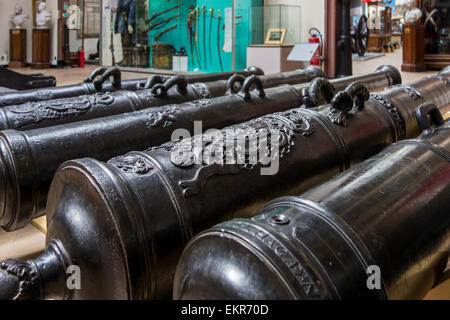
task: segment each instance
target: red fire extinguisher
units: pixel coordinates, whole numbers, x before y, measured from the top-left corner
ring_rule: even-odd
[[[311,43],[318,43],[319,47],[314,54],[310,62],[311,65],[321,66],[322,64],[322,52],[323,36],[318,29],[312,27],[309,31],[310,37],[308,42]]]
[[[85,65],[85,53],[83,49],[81,48],[80,47],[78,54],[79,52],[79,67],[84,67]]]

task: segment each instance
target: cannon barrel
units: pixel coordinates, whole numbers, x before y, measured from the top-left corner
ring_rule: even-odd
[[[229,93],[233,93],[239,90],[245,79],[242,75],[235,74],[228,80],[221,80],[213,82],[189,84],[184,76],[175,76],[169,79],[163,79],[158,76],[150,78],[139,91],[126,91],[106,92],[69,98],[26,103],[21,105],[8,106],[0,109],[0,130],[15,129],[23,131],[98,118],[160,106],[181,103],[206,98],[219,97]],[[398,70],[391,66],[383,66],[375,72],[347,78],[347,82],[343,81],[337,82],[345,86],[351,81],[363,81],[368,84],[369,89],[378,89],[401,83],[401,77],[397,76]],[[296,84],[311,80],[323,74],[322,69],[315,67],[309,67],[298,71],[261,76],[264,88],[272,88],[283,83],[290,84]],[[338,90],[346,87],[339,86]]]
[[[366,76],[344,78],[328,81],[322,78],[314,80],[308,89],[302,86],[296,87],[286,85],[264,91],[260,98],[254,93],[250,100],[245,97],[253,86],[258,85],[261,90],[265,83],[255,76],[244,81],[247,88],[241,88],[241,92],[213,99],[204,99],[177,105],[149,108],[140,111],[45,128],[25,131],[7,130],[0,132],[0,171],[3,175],[3,184],[0,189],[4,196],[0,196],[0,226],[9,231],[13,231],[24,227],[35,218],[44,214],[49,185],[58,166],[68,160],[84,157],[90,157],[104,161],[133,150],[143,150],[151,146],[156,146],[170,140],[172,132],[177,129],[185,129],[194,134],[194,120],[201,121],[204,129],[221,128],[267,114],[299,107],[305,99],[315,107],[321,99],[323,91],[334,93],[333,87],[347,86],[350,80],[362,79]],[[234,81],[242,81],[241,77],[234,77],[229,84],[231,92],[235,90]],[[368,75],[369,84],[374,84],[374,76]]]
[[[174,299],[181,299],[422,299],[442,277],[447,265],[450,249],[450,119],[444,125],[435,130],[427,130],[418,139],[399,142],[387,148],[377,155],[298,197],[283,197],[266,204],[253,219],[238,219],[220,224],[202,233],[189,243],[180,260],[174,282]],[[427,105],[424,110],[433,111]],[[426,127],[428,120],[423,118]]]
[[[120,90],[136,91],[141,89],[145,84],[148,79],[122,80],[121,71],[116,67],[109,68],[101,67],[93,71],[90,76],[85,79],[84,83],[74,85],[51,88],[29,90],[4,94],[0,95],[0,107],[23,104],[29,102],[36,102],[57,99],[67,98],[98,93],[114,92]],[[241,71],[216,73],[208,74],[192,74],[184,76],[188,83],[205,82],[210,82],[227,79],[234,74],[240,74],[246,77],[253,75],[264,76],[264,72],[259,67],[251,67]],[[319,69],[310,68],[309,70],[319,76],[324,76],[322,72],[317,73]],[[303,82],[308,82],[307,76],[303,75]],[[157,76],[163,79],[168,79],[168,76]]]
[[[124,90],[112,92],[101,92],[93,94],[35,102],[29,102],[18,105],[12,105],[0,108],[0,130],[15,129],[23,131],[98,118],[160,106],[181,103],[206,98],[222,96],[226,94],[229,89],[230,81],[222,80],[205,83],[189,83],[184,76],[175,76],[168,79],[160,76],[155,76],[150,78],[142,85],[141,90],[130,91]],[[293,72],[288,74],[282,73],[267,76],[267,87],[271,87],[281,81],[300,83],[311,80],[323,74],[322,70],[316,67],[309,68]],[[237,86],[245,79],[241,74],[232,75],[233,84]],[[388,66],[389,70],[380,72],[388,75],[392,67]],[[266,83],[266,76],[262,76],[263,83]],[[367,77],[373,76],[369,73]]]
[[[24,265],[28,268],[20,277],[26,280],[36,274],[35,285],[27,283],[25,293],[14,295],[16,299],[33,297],[71,299],[154,299],[170,297],[176,265],[184,247],[194,235],[219,222],[236,217],[249,217],[261,205],[279,196],[299,193],[378,153],[386,146],[420,132],[417,122],[409,121],[423,98],[440,103],[445,95],[450,103],[450,89],[441,76],[422,80],[405,87],[397,87],[370,97],[367,90],[361,84],[353,84],[344,91],[337,94],[331,103],[316,110],[299,108],[254,119],[248,122],[162,145],[144,152],[133,152],[112,159],[106,163],[88,158],[66,162],[58,170],[50,187],[47,204],[47,239],[49,246],[42,257],[25,263],[18,261],[6,261],[1,264],[6,271]],[[64,271],[68,265],[76,265],[81,273],[81,290],[66,290]],[[255,148],[280,165],[276,174],[270,175],[271,165],[264,156],[255,163],[249,161],[251,152],[242,154],[241,141],[251,149]],[[18,278],[17,273],[11,272],[7,278]],[[250,143],[250,136],[252,141],[262,141],[261,145]],[[270,138],[270,142],[263,149],[263,142]],[[198,147],[202,152],[198,162]]]

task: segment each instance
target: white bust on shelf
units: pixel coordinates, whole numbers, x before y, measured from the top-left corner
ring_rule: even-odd
[[[40,2],[37,8],[36,21],[36,28],[39,29],[46,29],[48,28],[47,23],[51,18],[51,14],[47,9],[47,4],[44,2]]]
[[[11,21],[13,24],[15,29],[21,29],[21,25],[27,20],[29,19],[29,16],[23,14],[23,9],[21,5],[17,4],[15,7],[15,12],[13,16],[11,16]]]
[[[423,15],[422,11],[415,6],[416,2],[415,0],[407,0],[406,5],[408,9],[405,14],[405,22],[411,24],[419,22]]]

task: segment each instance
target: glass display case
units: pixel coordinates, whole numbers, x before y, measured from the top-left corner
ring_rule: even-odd
[[[256,6],[250,9],[249,14],[249,21],[252,21],[250,32],[250,45],[292,45],[301,42],[301,6],[285,5],[267,5],[265,6]]]
[[[450,65],[450,0],[420,0],[418,4],[419,8],[421,8],[424,14],[423,19],[425,27],[425,63],[428,69],[440,69]]]
[[[102,33],[102,64],[107,65],[117,65],[121,67],[138,68],[149,68],[161,70],[192,72],[212,72],[229,71],[233,69],[233,50],[235,56],[234,69],[244,69],[246,65],[246,49],[251,40],[249,32],[255,21],[251,12],[251,8],[262,5],[264,0],[244,0],[236,1],[236,33],[239,37],[233,38],[233,17],[232,0],[173,0],[169,2],[165,0],[103,0]]]
[[[303,62],[287,60],[295,44],[301,42],[301,7],[289,5],[267,5],[265,6],[255,6],[250,9],[248,13],[248,20],[251,21],[247,49],[247,66],[256,65],[262,68],[267,73],[275,73],[295,70],[303,67]]]

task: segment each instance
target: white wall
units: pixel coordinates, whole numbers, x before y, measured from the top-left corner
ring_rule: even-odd
[[[76,30],[70,30],[69,33],[69,48],[70,52],[76,52],[81,48],[82,44],[82,40],[78,38],[78,31]],[[88,59],[89,55],[97,52],[97,46],[98,38],[87,38],[84,42],[85,57]]]
[[[18,4],[22,5],[24,14],[29,14],[29,19],[21,26],[27,30],[27,62],[31,63],[32,59],[32,28],[33,30],[32,4],[32,0],[0,0],[0,56],[5,55],[9,55],[9,30],[13,27],[10,22],[10,18],[14,13],[15,5]],[[55,58],[57,51],[56,47],[57,39],[57,35],[56,28],[58,12],[57,9],[57,0],[47,0],[48,7],[51,11],[52,15],[52,19],[49,23],[51,31],[51,63],[56,64]],[[2,65],[3,61],[1,61]]]
[[[314,27],[319,29],[323,34],[325,31],[325,8],[323,0],[265,0],[264,3],[266,5],[294,5],[302,7],[301,12],[301,42],[307,42],[310,36],[308,32],[310,28]]]
[[[32,8],[32,0],[0,0],[0,64],[7,64],[9,61],[1,61],[1,56],[6,55],[9,57],[9,31],[12,27],[10,21],[10,17],[14,14],[15,4],[22,4],[24,14],[27,14],[31,17],[21,26],[27,30],[27,62],[31,64],[32,58],[32,31],[33,27]],[[57,21],[58,17],[57,0],[46,0],[48,8],[52,15],[52,19],[48,24],[51,30],[51,37],[50,52],[51,64],[57,66]],[[97,39],[86,39],[85,44],[85,49],[86,59],[91,54],[97,52]],[[79,44],[76,49],[81,45],[81,40],[75,40]]]

